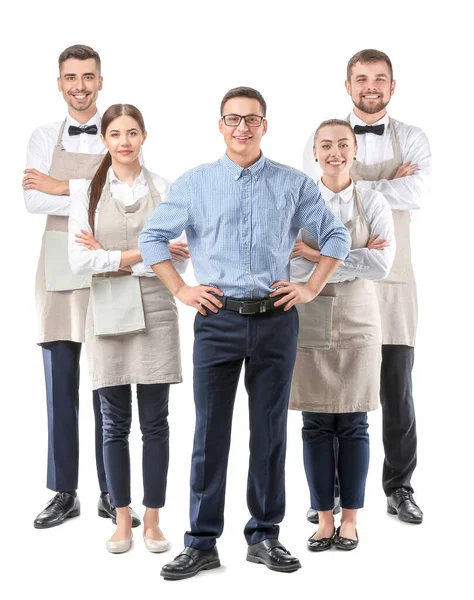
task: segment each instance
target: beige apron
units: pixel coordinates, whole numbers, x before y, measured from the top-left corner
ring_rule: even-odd
[[[87,279],[80,276],[77,280],[70,271],[67,250],[68,217],[48,215],[40,255],[36,276],[36,303],[39,326],[39,334],[38,343],[62,340],[81,342],[85,341],[85,320],[89,297],[89,289],[83,286],[87,284]],[[65,151],[61,142],[66,120],[61,127],[56,145],[54,149],[49,176],[59,180],[82,179],[92,179],[103,158],[101,154],[84,154]],[[60,289],[66,287],[67,291],[47,291],[46,272],[47,267],[50,271],[48,275],[49,289]],[[67,273],[74,277],[66,284],[64,275]],[[49,259],[46,266],[46,246],[48,246]],[[54,253],[61,253],[61,257],[54,261]],[[78,289],[69,289],[77,284]],[[50,283],[56,279],[56,284]],[[53,236],[48,232],[54,232]]]
[[[145,330],[121,335],[101,336],[94,335],[94,316],[91,302],[87,311],[86,332],[86,347],[93,389],[111,386],[130,384],[178,383],[182,381],[179,342],[178,315],[173,296],[157,277],[138,277],[141,293],[145,323]],[[111,196],[109,179],[104,187],[100,202],[99,217],[95,237],[106,250],[125,250],[137,248],[139,234],[154,209],[161,199],[147,170],[143,168],[150,192],[128,207]],[[123,272],[105,273],[98,277],[119,277]],[[123,277],[132,277],[126,273]]]
[[[381,315],[383,344],[415,346],[417,322],[417,289],[411,259],[410,234],[410,225],[411,219],[409,210],[392,210],[396,243],[396,253],[393,265],[388,277],[375,283]],[[393,151],[393,158],[374,165],[366,165],[358,161],[354,162],[350,173],[354,181],[364,180],[377,181],[382,179],[391,180],[399,167],[403,164],[399,141],[393,120],[389,119]]]
[[[381,352],[381,325],[376,292],[373,281],[357,277],[352,281],[326,285],[318,297],[308,304],[297,305],[298,313],[304,317],[300,321],[300,332],[290,398],[290,408],[302,411],[332,413],[364,412],[375,410],[379,403]],[[370,227],[358,194],[354,187],[354,196],[359,216],[345,225],[352,237],[351,249],[366,247],[370,234]],[[317,241],[304,229],[302,235],[303,242],[318,250]],[[326,327],[319,324],[318,319],[326,320],[331,316],[330,336],[326,337]],[[327,298],[332,301],[332,311],[327,311]],[[314,335],[307,335],[306,328],[313,329]],[[326,304],[326,308],[321,305],[322,301]]]

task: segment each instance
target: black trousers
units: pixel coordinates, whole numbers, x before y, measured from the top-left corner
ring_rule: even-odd
[[[46,389],[48,428],[47,487],[54,491],[73,491],[77,489],[78,483],[79,453],[79,436],[78,427],[80,362],[81,347],[80,343],[68,341],[54,341],[41,344],[42,348]],[[101,492],[107,492],[107,486],[103,458],[102,445],[102,418],[98,393],[93,391],[93,401],[95,420],[95,439],[97,475]]]
[[[168,402],[170,384],[137,384],[138,411],[143,443],[142,468],[144,493],[143,504],[149,508],[162,508],[165,502],[169,456]],[[132,417],[132,394],[130,385],[117,385],[98,389],[103,417],[104,460],[112,505],[116,507],[128,506],[131,502],[130,489],[130,457],[128,440]]]
[[[382,481],[384,492],[388,497],[395,489],[403,487],[412,492],[411,478],[417,464],[417,442],[415,414],[412,392],[412,370],[414,362],[414,347],[399,345],[382,345],[381,387],[380,396],[382,408],[383,426],[383,440],[385,455],[383,470]]]

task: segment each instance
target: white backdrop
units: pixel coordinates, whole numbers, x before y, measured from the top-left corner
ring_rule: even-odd
[[[132,595],[162,597],[274,594],[350,595],[355,598],[450,594],[454,597],[467,590],[466,562],[471,526],[462,513],[472,492],[472,300],[469,294],[474,211],[471,187],[472,163],[472,52],[465,3],[453,0],[443,13],[433,2],[390,2],[369,4],[353,2],[325,3],[251,1],[231,2],[121,2],[103,6],[96,2],[67,3],[47,0],[9,4],[2,30],[2,133],[0,146],[3,182],[2,370],[3,420],[1,433],[3,542],[8,598],[59,596],[126,598]],[[167,505],[162,512],[162,528],[174,546],[165,556],[147,553],[136,529],[134,549],[123,557],[109,555],[104,548],[113,526],[96,516],[97,493],[93,444],[93,418],[85,353],[82,368],[80,427],[81,453],[79,493],[82,516],[52,530],[33,530],[32,520],[52,495],[45,487],[47,429],[41,351],[35,344],[34,276],[45,217],[27,214],[22,199],[21,181],[28,139],[34,127],[65,117],[65,104],[56,89],[57,57],[64,48],[77,42],[93,46],[102,56],[104,88],[98,99],[101,112],[115,102],[131,102],[142,110],[149,133],[145,148],[146,166],[170,179],[203,162],[217,159],[225,149],[217,128],[220,100],[228,89],[241,84],[258,88],[267,100],[269,131],[262,144],[265,155],[300,169],[305,141],[322,119],[346,116],[352,104],[343,87],[347,60],[359,49],[375,46],[392,58],[398,88],[389,106],[392,117],[421,127],[430,139],[433,156],[433,185],[414,224],[414,251],[420,298],[420,323],[414,377],[419,439],[419,464],[413,479],[417,499],[426,514],[422,526],[405,525],[385,513],[385,498],[380,484],[382,456],[380,410],[370,415],[372,456],[364,508],[359,519],[360,546],[355,553],[307,553],[306,540],[316,529],[304,520],[309,499],[303,471],[299,413],[290,413],[287,467],[287,515],[282,525],[281,540],[301,561],[304,568],[292,575],[274,573],[245,561],[246,546],[242,530],[248,518],[245,496],[248,455],[248,422],[243,388],[237,398],[228,477],[225,532],[218,542],[223,568],[183,582],[163,582],[158,571],[182,549],[182,536],[188,525],[188,482],[194,418],[191,353],[193,310],[180,306],[184,383],[172,388],[170,407],[171,451]],[[136,417],[131,437],[134,508],[141,514],[141,441]]]

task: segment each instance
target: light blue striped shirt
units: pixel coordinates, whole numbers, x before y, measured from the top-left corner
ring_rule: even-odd
[[[242,168],[224,155],[220,160],[200,166],[184,174],[171,185],[169,195],[155,210],[139,237],[139,248],[146,265],[152,265],[172,258],[166,244],[171,240],[179,236],[185,228],[196,279],[201,284],[214,286],[222,290],[226,296],[238,298],[261,298],[270,295],[272,284],[281,279],[289,281],[289,261],[299,229],[304,228],[319,242],[321,254],[343,260],[349,255],[351,239],[343,224],[327,207],[314,181],[298,170],[274,162],[261,155],[258,161],[248,168]]]

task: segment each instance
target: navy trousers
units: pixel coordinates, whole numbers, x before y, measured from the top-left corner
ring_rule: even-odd
[[[165,502],[169,455],[169,439],[168,412],[169,384],[137,384],[137,394],[139,418],[143,444],[142,466],[144,493],[143,505],[150,508],[161,508]],[[111,501],[114,507],[127,507],[131,503],[130,488],[130,459],[128,438],[132,419],[132,396],[130,384],[100,388],[99,393],[103,418],[104,460]]]
[[[196,411],[196,421],[191,471],[190,529],[185,535],[185,545],[204,550],[212,548],[223,530],[226,477],[234,402],[242,366],[245,362],[245,384],[249,399],[250,455],[247,490],[247,502],[251,517],[244,530],[248,544],[254,544],[269,538],[277,538],[279,533],[278,523],[283,519],[285,510],[285,466],[287,415],[292,374],[295,360],[298,329],[297,312],[294,308],[287,312],[277,310],[255,315],[246,315],[224,310],[204,316],[197,312],[195,323],[194,362],[194,396]]]
[[[414,348],[409,346],[393,345],[382,345],[381,391],[380,396],[382,408],[383,426],[383,440],[385,455],[382,478],[384,492],[388,497],[395,489],[403,487],[412,492],[411,478],[417,464],[417,440],[415,414],[412,392],[412,372],[414,361]]]
[[[75,491],[78,486],[79,449],[78,421],[79,401],[80,360],[81,344],[69,341],[55,341],[41,344],[42,348],[46,388],[48,433],[47,487],[54,491]],[[101,492],[107,492],[107,486],[102,451],[102,421],[98,394],[93,391],[93,399],[95,423],[96,468]]]
[[[310,492],[311,508],[321,511],[333,510],[334,505],[335,465],[334,438],[338,439],[337,470],[339,479],[341,503],[342,508],[351,509],[363,508],[369,462],[369,440],[367,418],[367,413],[343,413],[339,414],[303,412],[303,427],[302,432],[304,465]]]

